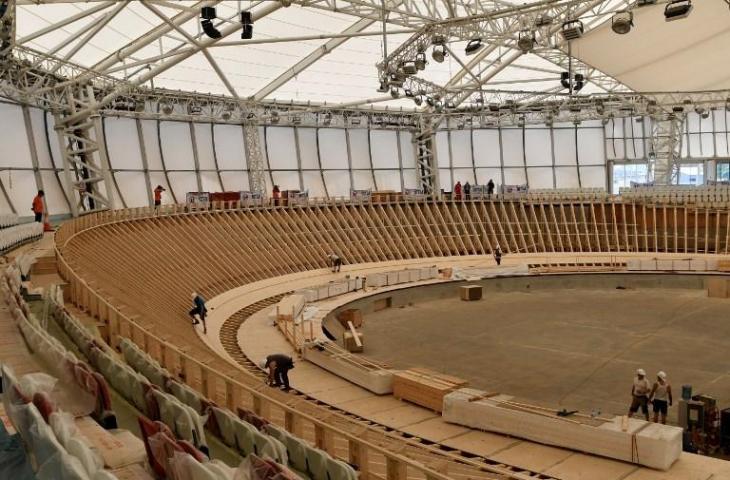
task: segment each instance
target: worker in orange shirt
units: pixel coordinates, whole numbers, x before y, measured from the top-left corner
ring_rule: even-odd
[[[167,191],[160,185],[158,185],[154,190],[154,200],[155,212],[157,212],[158,211],[161,204],[161,198],[162,192]]]
[[[280,189],[278,185],[274,185],[273,187],[272,194],[274,206],[279,206],[280,202]]]
[[[34,198],[32,204],[32,209],[34,213],[35,217],[35,222],[43,223],[44,211],[45,211],[44,198],[45,195],[43,190],[39,190],[37,194]]]

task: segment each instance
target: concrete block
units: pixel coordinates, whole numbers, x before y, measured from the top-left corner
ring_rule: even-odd
[[[392,393],[393,375],[391,370],[380,368],[373,368],[359,363],[349,356],[339,355],[335,356],[319,348],[316,343],[305,344],[302,354],[304,359],[313,363],[328,371],[362,387],[376,394],[381,395]]]
[[[692,271],[704,271],[708,270],[707,265],[707,261],[703,259],[691,259],[689,269]]]
[[[443,418],[448,422],[556,446],[642,465],[666,471],[679,457],[682,452],[682,428],[652,423],[637,419],[624,419],[619,416],[609,419],[593,419],[589,417],[559,417],[547,409],[523,408],[521,404],[513,402],[513,397],[505,395],[491,395],[479,390],[464,388],[447,394],[444,398]]]
[[[313,289],[302,289],[294,292],[296,294],[302,295],[308,303],[315,302],[318,300],[318,295],[317,290]]]
[[[706,270],[711,271],[716,271],[718,268],[718,260],[716,259],[707,259],[706,262]]]
[[[673,269],[673,261],[671,260],[664,260],[660,259],[656,261],[656,265],[657,263],[656,269],[662,271],[672,271]]]
[[[329,284],[329,297],[340,295],[347,293],[348,289],[348,284],[346,280],[341,282],[333,282]]]
[[[653,271],[657,270],[657,261],[655,260],[646,260],[642,259],[641,262],[641,270],[644,271]]]
[[[411,281],[410,279],[410,275],[408,270],[405,270],[397,272],[398,276],[398,283],[407,283]]]
[[[416,282],[421,280],[420,275],[420,270],[416,269],[410,269],[412,270],[407,270],[409,278],[408,282]]]
[[[672,269],[675,271],[687,271],[691,270],[690,265],[690,260],[688,259],[683,259],[679,260],[673,260],[672,263]]]
[[[468,285],[460,287],[460,296],[461,300],[466,301],[474,301],[481,300],[482,296],[482,286],[478,285]]]
[[[375,273],[367,276],[366,279],[366,283],[368,287],[381,287],[387,285],[387,278],[386,274],[380,273]]]
[[[394,285],[398,284],[399,280],[398,279],[398,272],[396,271],[394,272],[387,272],[385,273],[386,277],[386,285]]]
[[[317,287],[317,294],[318,300],[323,300],[329,298],[329,287],[325,285]]]
[[[638,271],[642,270],[641,260],[639,259],[628,259],[627,262],[627,270],[630,271]]]
[[[715,298],[728,298],[730,291],[729,287],[730,281],[726,277],[722,276],[709,276],[706,280],[706,285],[708,297]]]

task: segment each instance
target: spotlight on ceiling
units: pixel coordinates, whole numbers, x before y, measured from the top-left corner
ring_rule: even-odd
[[[281,5],[284,7],[290,7],[292,4],[292,0],[280,0]]]
[[[432,59],[438,63],[443,63],[448,54],[445,49],[445,46],[441,45],[436,45],[433,47],[432,54]]]
[[[300,125],[302,122],[302,117],[299,115],[294,115],[292,119],[292,123],[295,125]]]
[[[164,103],[161,107],[162,112],[166,115],[168,115],[172,114],[174,110],[172,105],[168,103]]]
[[[408,89],[404,89],[404,95],[409,98],[413,98],[414,96],[414,94],[412,90]]]
[[[483,44],[481,38],[476,38],[471,40],[467,43],[467,44],[465,48],[465,53],[468,57],[468,55],[472,55],[482,48]]]
[[[570,88],[570,73],[568,72],[561,72],[561,85],[565,88]]]
[[[387,78],[381,78],[377,91],[381,93],[385,93],[389,91],[389,87]]]
[[[583,87],[585,83],[585,79],[583,74],[577,73],[579,74],[575,74],[574,79],[574,84],[573,89],[575,92],[580,91]]]
[[[400,91],[395,87],[391,87],[390,92],[391,97],[395,99],[399,98],[400,96]]]
[[[440,113],[443,109],[443,103],[439,101],[436,101],[434,107],[436,112]]]
[[[524,30],[519,32],[518,37],[517,46],[524,54],[528,53],[532,51],[536,43],[535,35],[534,32],[528,30]]]
[[[414,61],[409,61],[407,62],[403,62],[400,67],[400,69],[404,75],[410,76],[411,75],[415,75],[418,71],[418,69]]]
[[[673,0],[668,3],[665,7],[664,15],[667,22],[682,19],[688,17],[693,7],[691,0]]]
[[[629,33],[634,24],[633,23],[633,12],[629,11],[622,11],[616,13],[612,18],[612,29],[615,33],[623,35]]]
[[[423,96],[419,95],[414,97],[414,102],[416,106],[421,106],[423,102]]]
[[[241,39],[252,39],[253,33],[253,20],[252,15],[250,11],[241,11],[241,20],[242,28]]]
[[[433,97],[429,96],[427,96],[426,99],[426,103],[430,106],[432,107],[435,106],[436,102]]]
[[[332,113],[330,112],[326,112],[323,117],[323,124],[327,126],[331,125],[332,121]]]
[[[274,110],[273,109],[270,113],[270,121],[272,124],[276,124],[279,123],[280,119],[278,111]]]
[[[216,9],[215,7],[203,7],[201,10],[201,17],[202,19],[213,20],[217,18]]]
[[[207,36],[212,39],[218,39],[222,37],[222,34],[216,28],[213,24],[211,20],[207,19],[203,19],[201,22],[202,29]]]
[[[199,104],[193,103],[188,105],[188,113],[191,115],[201,115],[202,113],[202,108]]]
[[[425,70],[427,62],[426,60],[426,56],[424,52],[419,52],[416,56],[415,62],[414,63],[417,69],[417,70],[421,71]]]
[[[583,23],[579,20],[571,20],[563,23],[562,27],[560,32],[564,39],[568,41],[575,40],[581,38],[584,32],[584,27]]]

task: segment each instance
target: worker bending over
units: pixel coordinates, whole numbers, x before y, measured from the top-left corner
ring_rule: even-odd
[[[332,269],[332,273],[340,272],[341,268],[342,262],[341,258],[337,255],[333,253],[329,255],[328,256],[328,264]]]
[[[632,388],[632,402],[630,407],[628,416],[631,417],[640,409],[644,415],[646,420],[649,421],[649,417],[648,402],[651,390],[651,386],[643,369],[637,369]]]
[[[294,363],[292,358],[284,354],[273,354],[266,357],[259,365],[262,369],[268,370],[267,385],[278,387],[287,392],[290,388],[288,376],[288,371],[294,368]]]
[[[198,325],[202,321],[203,326],[204,334],[207,334],[206,317],[207,313],[207,309],[204,298],[194,291],[191,295],[193,303],[193,308],[188,312],[193,321],[193,325]]]
[[[500,248],[499,245],[497,245],[493,253],[494,258],[497,265],[497,266],[501,266],[502,252]]]
[[[666,425],[666,419],[669,405],[670,407],[673,402],[671,387],[666,377],[666,372],[660,371],[657,375],[657,379],[653,386],[650,394],[650,398],[652,402],[654,415],[653,420],[656,424],[659,420],[659,416],[661,415],[661,423]]]

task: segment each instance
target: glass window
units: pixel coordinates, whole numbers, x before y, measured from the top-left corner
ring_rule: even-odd
[[[684,165],[680,165],[678,180],[679,185],[704,185],[704,164],[686,164]]]
[[[717,163],[716,180],[718,181],[730,181],[730,163]]]
[[[619,193],[620,188],[625,187],[631,187],[631,182],[642,183],[647,182],[648,176],[648,168],[646,163],[636,163],[634,164],[614,164],[613,169],[613,173],[612,192],[615,194]]]

